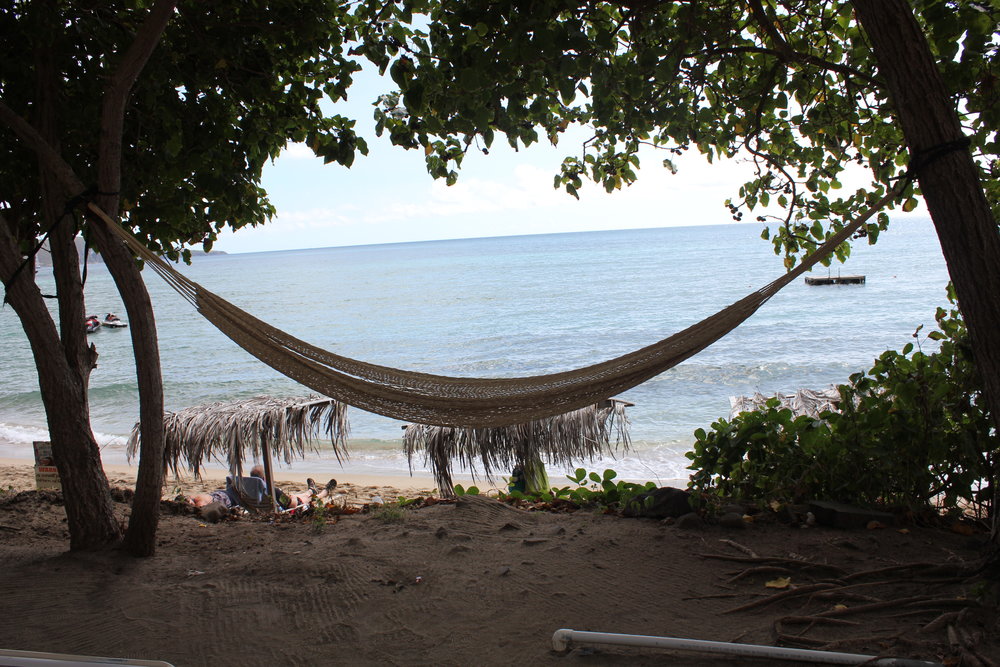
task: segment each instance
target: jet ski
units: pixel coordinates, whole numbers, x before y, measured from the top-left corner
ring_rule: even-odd
[[[127,322],[122,321],[118,316],[112,313],[107,313],[105,319],[101,322],[101,326],[111,328],[124,328],[128,326]]]
[[[85,326],[87,334],[93,333],[100,329],[102,325],[100,319],[95,315],[90,315],[85,321]]]

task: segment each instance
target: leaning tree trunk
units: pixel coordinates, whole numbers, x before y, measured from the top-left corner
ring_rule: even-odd
[[[21,273],[9,287],[9,298],[22,323],[36,362],[40,389],[46,413],[50,439],[64,494],[71,549],[92,549],[105,547],[118,541],[122,533],[112,511],[112,503],[97,444],[90,426],[88,388],[90,374],[96,363],[96,350],[87,343],[84,325],[84,299],[79,260],[74,240],[76,230],[71,216],[66,212],[64,190],[57,177],[49,172],[40,161],[39,174],[42,195],[41,224],[51,230],[50,243],[58,299],[59,327],[57,331],[31,273]],[[40,2],[31,8],[46,31],[44,38],[38,40],[33,56],[35,67],[35,100],[31,111],[38,136],[54,149],[58,149],[58,93],[63,80],[53,61],[62,33],[55,5]],[[5,277],[20,257],[19,249],[3,222],[4,226],[2,244]]]
[[[103,221],[95,221],[91,228],[98,232],[105,262],[114,279],[126,309],[130,325],[140,402],[140,425],[142,436],[136,490],[127,532],[123,547],[136,557],[154,555],[164,472],[163,461],[164,435],[164,400],[161,369],[152,303],[134,258],[124,246],[102,229]]]
[[[8,285],[6,297],[20,320],[32,349],[38,372],[39,386],[47,416],[50,438],[62,484],[70,538],[70,548],[74,550],[97,549],[116,543],[121,536],[120,527],[113,513],[108,484],[101,465],[99,448],[91,432],[85,380],[63,352],[63,345],[40,291],[30,275],[23,272],[11,282],[22,258],[4,219],[0,218],[0,275]],[[78,324],[83,329],[82,319]]]
[[[1000,432],[1000,234],[980,181],[980,174],[969,150],[961,146],[964,137],[956,110],[933,59],[927,41],[905,0],[853,0],[858,18],[870,41],[881,74],[887,85],[911,155],[911,167],[915,167],[920,187],[934,223],[969,335],[975,361],[984,385],[985,396],[996,426]],[[997,498],[1000,490],[994,470],[993,541],[1000,539]]]
[[[124,546],[135,556],[151,556],[154,552],[163,477],[163,448],[164,444],[162,376],[152,304],[137,266],[129,251],[103,228],[103,220],[92,227],[101,242],[106,262],[120,292],[130,320],[140,402],[140,426],[143,437],[133,511]],[[155,48],[175,10],[177,0],[157,0],[136,33],[135,38],[119,61],[104,93],[102,104],[100,138],[98,148],[98,186],[101,193],[97,202],[113,218],[117,218],[121,180],[122,148],[125,110],[131,89]]]

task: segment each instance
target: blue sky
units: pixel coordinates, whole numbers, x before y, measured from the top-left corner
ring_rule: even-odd
[[[433,180],[426,174],[422,151],[407,151],[390,145],[386,137],[375,138],[371,101],[391,88],[391,83],[364,72],[352,89],[350,101],[331,107],[337,112],[358,120],[358,132],[369,142],[369,156],[358,156],[350,170],[335,164],[325,165],[303,145],[292,145],[264,171],[263,184],[278,212],[268,225],[221,234],[214,249],[232,253],[506,235],[732,223],[725,200],[736,195],[740,185],[752,176],[752,165],[742,160],[708,163],[696,151],[674,160],[679,172],[672,174],[662,166],[662,158],[670,156],[651,150],[646,154],[636,184],[607,195],[599,185],[586,183],[579,201],[551,184],[565,155],[579,155],[585,133],[562,139],[556,148],[544,142],[516,152],[499,135],[488,156],[474,151],[466,157],[456,186]],[[863,185],[861,180],[845,184],[845,188]],[[913,214],[927,215],[922,206]]]

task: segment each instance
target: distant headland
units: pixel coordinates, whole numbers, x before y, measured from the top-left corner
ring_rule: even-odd
[[[39,267],[48,267],[52,266],[51,256],[47,240],[42,246],[36,256],[36,265]],[[214,250],[208,253],[200,249],[188,248],[192,256],[221,255],[228,254],[223,251]],[[103,259],[100,254],[91,249],[87,259],[88,262],[103,264]],[[85,245],[82,237],[77,237],[75,241],[78,253],[82,260],[84,255]]]

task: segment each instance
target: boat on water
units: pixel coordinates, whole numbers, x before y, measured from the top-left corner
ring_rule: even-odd
[[[107,313],[104,320],[101,322],[101,326],[111,328],[124,328],[128,326],[127,322],[122,321],[118,316],[113,313]]]
[[[113,313],[107,313],[103,321],[96,315],[89,315],[85,321],[86,332],[89,334],[96,332],[102,328],[119,329],[128,327],[128,323],[121,320],[118,316]]]
[[[843,276],[839,275],[837,276],[820,277],[806,276],[804,282],[808,285],[856,285],[865,284],[866,280],[866,276],[862,275]]]

